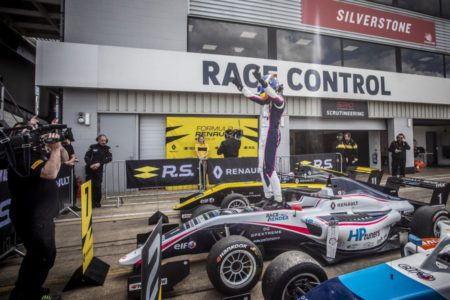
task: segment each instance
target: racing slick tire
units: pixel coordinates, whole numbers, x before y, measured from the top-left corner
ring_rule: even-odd
[[[258,247],[248,239],[242,236],[228,236],[218,241],[211,249],[208,256],[206,265],[208,277],[215,288],[220,292],[226,295],[237,295],[250,291],[257,283],[261,276],[263,268],[263,257]]]
[[[261,286],[263,294],[265,300],[274,300],[301,299],[299,298],[305,294],[299,293],[300,290],[306,292],[317,286],[322,282],[328,279],[327,275],[321,266],[310,256],[303,252],[297,251],[289,251],[277,256],[269,265],[264,273]]]
[[[205,204],[198,207],[192,212],[191,219],[192,219],[198,216],[213,210],[215,210],[219,209],[219,208],[213,205],[209,204]]]
[[[250,202],[249,201],[244,195],[237,193],[232,193],[226,196],[225,196],[221,203],[221,208],[224,209],[229,208],[246,207],[250,206]]]
[[[415,235],[420,238],[439,237],[439,229],[437,225],[439,221],[450,221],[450,213],[441,206],[420,206],[414,213],[411,223],[411,228],[410,233]]]

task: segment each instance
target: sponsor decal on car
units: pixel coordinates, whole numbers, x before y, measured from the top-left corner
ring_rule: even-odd
[[[265,215],[267,216],[266,217],[268,222],[272,222],[288,220],[289,218],[287,214],[281,213],[269,213]]]
[[[258,238],[263,237],[277,235],[279,235],[283,232],[280,230],[275,230],[271,231],[257,232],[251,234],[250,237],[253,238],[257,237]]]
[[[435,279],[435,277],[434,276],[419,269],[414,267],[407,264],[398,264],[398,267],[410,273],[415,274],[419,277],[418,278],[429,281],[434,281]]]
[[[139,283],[133,283],[129,285],[129,291],[134,291],[141,290],[141,282],[137,282]]]
[[[353,201],[349,202],[337,202],[337,207],[340,208],[346,207],[350,207],[358,205],[358,201]]]
[[[188,250],[186,249],[192,250],[196,248],[197,244],[195,241],[188,241],[190,242],[179,243],[174,245],[174,250]]]
[[[261,243],[273,241],[279,240],[282,238],[279,236],[275,236],[273,237],[268,237],[260,239],[257,239],[253,241],[256,243]]]
[[[215,200],[212,196],[211,198],[208,198],[200,200],[200,203],[203,204],[211,204],[215,202]]]
[[[220,263],[224,256],[229,252],[236,249],[244,249],[248,248],[248,246],[247,244],[239,243],[241,244],[236,244],[229,246],[221,252],[219,256],[216,258],[216,262],[219,263]]]
[[[355,241],[370,240],[376,238],[380,236],[380,230],[374,231],[376,232],[367,233],[367,230],[364,228],[359,228],[355,230],[350,230],[349,235],[347,241],[352,241],[350,240],[355,239]]]

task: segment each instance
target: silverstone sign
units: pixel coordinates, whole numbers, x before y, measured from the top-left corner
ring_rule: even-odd
[[[335,29],[398,40],[431,46],[436,46],[436,34],[435,23],[431,21],[389,12],[382,10],[365,7],[355,4],[345,3],[341,1],[331,0],[302,0],[302,23],[307,25]]]
[[[240,94],[232,83],[233,78],[239,77],[245,85],[253,89],[257,84],[252,73],[259,66],[264,73],[277,72],[279,81],[285,85],[284,93],[286,96],[336,99],[382,101],[434,104],[448,104],[450,89],[448,78],[444,78],[334,66],[242,57],[145,49],[141,49],[81,44],[42,42],[38,41],[37,52],[36,84],[42,86],[52,86],[78,88],[167,91],[224,94]],[[148,76],[148,70],[152,70],[152,74],[158,74],[158,76]]]

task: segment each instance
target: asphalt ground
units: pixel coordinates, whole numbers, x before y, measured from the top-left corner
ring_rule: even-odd
[[[136,248],[136,234],[150,231],[152,227],[147,225],[148,217],[155,211],[159,209],[169,215],[170,222],[180,222],[179,217],[171,208],[178,202],[178,198],[184,195],[159,192],[157,196],[149,196],[125,198],[124,205],[117,209],[115,200],[105,201],[102,208],[94,210],[94,220],[93,224],[95,247],[94,252],[96,256],[110,265],[110,270],[103,286],[89,286],[62,293],[63,299],[103,299],[116,300],[127,299],[126,285],[128,277],[131,273],[131,268],[118,265],[118,258]],[[80,266],[82,261],[81,246],[81,222],[71,214],[59,217],[56,221],[57,256],[55,264],[48,277],[46,284],[52,291],[60,293],[75,270]],[[171,299],[222,299],[222,295],[215,291],[207,276],[205,264],[206,254],[187,257],[191,260],[191,271],[189,276],[175,287],[175,291],[169,295]],[[357,259],[334,265],[324,267],[329,278],[370,266],[386,262],[400,257],[399,250]],[[0,262],[0,299],[8,299],[9,293],[13,287],[22,258],[18,256],[12,256]],[[413,176],[442,181],[450,182],[450,169],[429,169]],[[427,202],[431,197],[431,191],[410,187],[401,189],[401,196],[408,198]],[[261,287],[259,283],[252,291],[252,299],[262,299]],[[266,260],[265,267],[270,263]]]

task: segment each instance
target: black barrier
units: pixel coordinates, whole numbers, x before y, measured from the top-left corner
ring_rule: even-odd
[[[168,160],[131,160],[126,162],[127,188],[135,188],[158,187],[166,186],[189,185],[197,184],[199,179],[198,163],[198,159],[172,159]]]
[[[260,181],[261,177],[258,171],[258,157],[250,157],[248,158],[231,158],[209,159],[208,162],[208,177],[209,183],[214,184],[230,182]]]
[[[7,170],[0,170],[0,247],[0,259],[5,254],[15,247],[14,243],[11,241],[14,241],[14,233],[13,228],[9,214],[9,210],[11,203],[11,198],[9,192],[7,180]]]
[[[56,181],[57,189],[57,197],[59,205],[60,211],[67,204],[69,204],[71,200],[71,185],[72,167],[68,165],[62,164],[57,177],[55,181]]]

